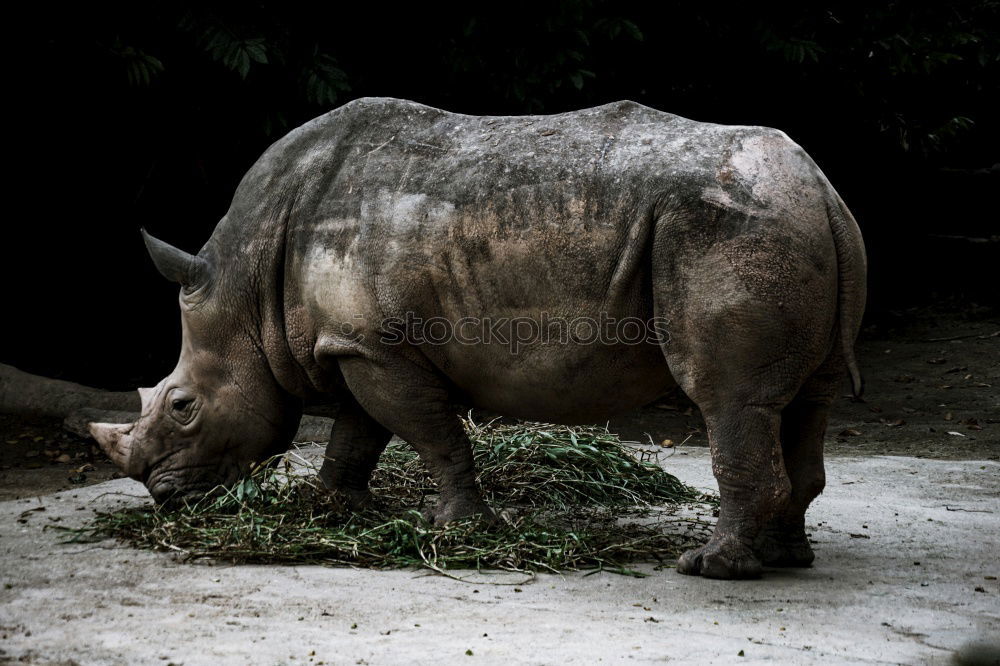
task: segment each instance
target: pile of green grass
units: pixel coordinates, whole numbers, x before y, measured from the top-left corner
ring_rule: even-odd
[[[406,446],[389,445],[371,483],[377,502],[364,512],[350,512],[324,490],[307,462],[291,463],[288,457],[260,467],[237,485],[177,510],[143,507],[98,514],[91,524],[73,534],[76,541],[115,537],[135,547],[179,552],[187,559],[218,559],[240,563],[323,564],[386,568],[426,567],[442,573],[457,569],[534,571],[605,570],[635,574],[625,566],[632,561],[667,561],[707,538],[707,520],[673,515],[681,505],[702,504],[708,514],[714,501],[668,474],[642,450],[625,445],[606,429],[525,423],[515,425],[477,424],[469,420],[465,427],[473,443],[479,478],[487,500],[501,518],[493,525],[473,518],[436,528],[425,520],[420,509],[433,501],[434,485],[416,455]]]

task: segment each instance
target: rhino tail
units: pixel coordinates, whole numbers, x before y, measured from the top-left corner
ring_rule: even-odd
[[[857,222],[837,192],[826,182],[830,195],[827,206],[828,217],[836,252],[838,268],[838,317],[839,337],[843,355],[850,375],[854,397],[860,398],[864,389],[864,384],[854,352],[854,343],[859,332],[866,302],[867,263],[864,243]]]

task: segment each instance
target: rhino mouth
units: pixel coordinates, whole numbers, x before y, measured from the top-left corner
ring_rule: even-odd
[[[169,483],[158,483],[148,489],[155,503],[168,510],[175,510],[204,498],[211,490],[212,486],[180,488]]]
[[[215,474],[201,476],[200,478],[188,480],[180,476],[177,471],[172,471],[150,478],[146,485],[155,503],[169,510],[177,509],[197,501],[210,494],[222,485],[224,480]]]

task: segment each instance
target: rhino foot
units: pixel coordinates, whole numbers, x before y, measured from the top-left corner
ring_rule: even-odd
[[[344,507],[352,511],[358,511],[370,507],[374,501],[374,496],[367,488],[361,489],[342,487],[330,487],[324,479],[324,485],[331,496]]]
[[[750,549],[735,537],[714,538],[703,546],[687,551],[679,558],[676,568],[679,573],[686,575],[700,575],[704,577],[722,579],[746,579],[759,577],[761,573],[761,563]]]
[[[479,497],[470,497],[446,499],[442,497],[434,508],[424,511],[425,518],[436,526],[443,526],[451,522],[475,516],[479,516],[485,523],[494,523],[497,519],[496,515],[490,507]]]
[[[758,536],[754,544],[753,552],[764,565],[775,567],[810,567],[815,556],[803,529],[790,531],[772,527],[766,527]]]

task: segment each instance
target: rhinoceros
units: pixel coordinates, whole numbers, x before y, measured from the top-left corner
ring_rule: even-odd
[[[140,388],[142,414],[132,425],[91,424],[91,432],[106,453],[159,502],[193,496],[236,481],[255,463],[287,449],[306,401],[340,404],[320,474],[326,486],[357,506],[369,500],[368,481],[393,433],[409,443],[432,472],[441,494],[431,517],[439,524],[475,514],[492,515],[476,485],[472,450],[457,413],[467,404],[512,417],[559,423],[593,423],[647,403],[678,384],[703,413],[722,505],[711,541],[682,555],[678,572],[717,578],[757,577],[763,565],[809,566],[814,557],[804,531],[804,511],[824,487],[823,442],[829,408],[847,371],[856,394],[862,385],[853,350],[865,303],[866,258],[858,225],[827,179],[802,148],[777,129],[699,123],[628,101],[554,115],[476,117],[391,98],[365,98],[351,102],[299,127],[272,145],[245,175],[226,214],[196,256],[142,233],[157,270],[181,286],[182,349],[176,369],[153,388]],[[645,335],[591,336],[579,321],[654,322]],[[544,319],[573,322],[568,334],[545,335]]]

